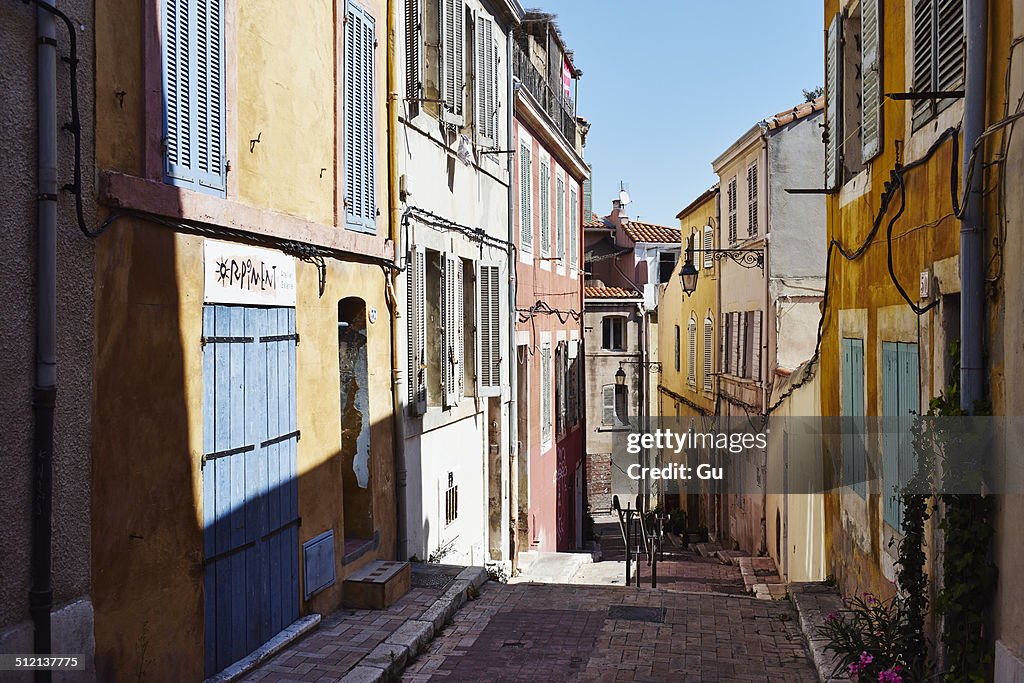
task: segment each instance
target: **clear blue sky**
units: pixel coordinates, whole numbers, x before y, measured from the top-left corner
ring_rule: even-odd
[[[769,3],[741,0],[538,0],[523,5],[558,14],[558,23],[577,67],[584,72],[579,84],[579,114],[592,122],[584,157],[594,166],[594,211],[602,216],[610,211],[612,199],[617,198],[620,179],[626,183],[631,197],[630,217],[675,227],[677,213],[716,181],[710,162],[759,120],[804,101],[801,91],[823,85],[823,3],[804,0]]]

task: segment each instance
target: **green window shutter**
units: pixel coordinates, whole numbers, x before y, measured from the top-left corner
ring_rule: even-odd
[[[841,342],[841,415],[852,420],[844,420],[842,442],[843,484],[852,487],[862,498],[865,494],[866,465],[863,434],[864,398],[863,339],[843,338]]]
[[[861,9],[862,35],[862,155],[865,163],[880,152],[882,117],[882,68],[880,0],[862,0]]]
[[[883,499],[884,521],[899,530],[901,518],[901,507],[897,498],[899,451],[899,381],[898,344],[890,342],[882,342],[882,404],[884,440],[883,453]]]
[[[501,314],[500,267],[495,263],[479,262],[477,272],[477,299],[478,333],[477,338],[478,350],[476,355],[477,359],[478,395],[483,396],[498,396],[501,392],[501,352],[502,348],[501,325]]]
[[[195,146],[196,176],[200,185],[218,191],[223,191],[225,187],[224,138],[224,80],[222,0],[195,0],[195,78],[194,82],[195,102]]]
[[[441,0],[440,20],[442,87],[443,112],[442,119],[447,123],[462,126],[464,122],[464,104],[465,62],[464,49],[465,43],[464,30],[465,8],[462,0]]]
[[[344,138],[345,188],[345,228],[361,232],[374,233],[376,229],[374,135],[374,108],[373,103],[375,28],[373,17],[351,1],[346,9],[344,60],[345,68]]]
[[[843,133],[842,118],[842,82],[843,78],[842,61],[842,13],[835,15],[828,29],[826,36],[825,63],[825,96],[826,118],[825,163],[825,188],[830,189],[837,188],[841,183],[841,146]]]
[[[190,80],[192,58],[190,34],[190,0],[165,0],[163,7],[163,36],[162,45],[164,98],[165,102],[164,131],[164,171],[166,179],[182,181],[186,184],[194,182],[191,148],[192,142],[192,100]]]
[[[533,243],[532,220],[532,177],[531,150],[528,142],[522,141],[520,145],[519,161],[520,175],[519,181],[520,189],[520,248],[527,252],[531,252]]]

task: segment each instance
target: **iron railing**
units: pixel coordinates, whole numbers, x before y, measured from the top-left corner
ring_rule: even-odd
[[[560,83],[552,84],[530,59],[528,54],[519,43],[515,41],[513,49],[513,66],[515,75],[538,103],[568,142],[575,149],[577,124],[573,103],[564,93]]]

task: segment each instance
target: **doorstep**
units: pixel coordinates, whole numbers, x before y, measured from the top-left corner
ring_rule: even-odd
[[[342,608],[324,617],[318,630],[274,656],[242,680],[266,682],[328,679],[354,683],[374,683],[395,678],[410,659],[415,658],[463,605],[476,595],[488,578],[484,568],[412,563],[411,589],[387,609],[379,610]]]
[[[818,634],[818,629],[825,624],[829,614],[843,612],[844,606],[841,597],[835,587],[820,582],[794,583],[789,585],[789,595],[798,613],[798,620],[821,683],[849,683],[850,679],[842,672],[833,677],[837,661],[836,655],[826,650],[827,641]]]

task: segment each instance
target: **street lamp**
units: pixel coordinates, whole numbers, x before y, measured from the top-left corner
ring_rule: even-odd
[[[683,292],[689,297],[695,291],[699,272],[694,265],[690,254],[690,250],[687,250],[687,259],[680,271],[679,276]]]
[[[626,374],[621,364],[620,365],[614,376],[616,385],[620,386],[624,386],[626,378]]]

